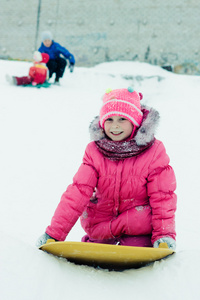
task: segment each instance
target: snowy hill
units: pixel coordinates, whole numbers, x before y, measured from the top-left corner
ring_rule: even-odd
[[[200,146],[198,131],[200,124],[199,114],[200,106],[200,77],[173,74],[158,67],[136,62],[114,62],[101,64],[91,68],[76,68],[72,74],[67,70],[60,86],[52,86],[47,89],[10,86],[5,79],[5,74],[26,76],[31,63],[0,60],[0,84],[1,88],[0,109],[0,130],[1,134],[0,161],[1,170],[0,211],[0,296],[1,300],[24,300],[97,299],[129,299],[200,300],[200,220],[199,216],[200,204],[199,200]],[[123,88],[132,86],[144,95],[143,103],[158,109],[161,116],[160,124],[156,137],[164,142],[177,178],[178,209],[176,215],[177,239],[177,253],[170,258],[140,269],[127,270],[123,272],[109,272],[105,270],[99,270],[84,266],[78,266],[40,251],[35,246],[35,241],[44,231],[50,220],[63,192],[71,181],[81,162],[85,147],[89,141],[88,126],[101,107],[101,97],[107,88]],[[78,221],[66,240],[79,241],[84,233]]]

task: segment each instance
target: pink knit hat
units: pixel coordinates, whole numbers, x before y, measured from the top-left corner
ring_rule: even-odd
[[[140,101],[143,97],[141,93],[136,92],[132,87],[127,88],[129,89],[122,89],[110,90],[112,89],[107,90],[103,97],[103,105],[100,111],[100,125],[103,129],[104,127],[105,120],[112,116],[122,116],[129,120],[134,126],[139,127],[142,121],[143,115],[141,108]]]

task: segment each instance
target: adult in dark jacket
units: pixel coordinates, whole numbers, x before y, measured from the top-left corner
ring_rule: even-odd
[[[69,63],[70,72],[73,72],[75,61],[75,59],[73,55],[65,48],[58,43],[56,43],[53,39],[51,32],[47,31],[43,32],[42,33],[42,42],[40,48],[37,50],[42,53],[46,53],[48,54],[50,58],[48,64],[47,62],[47,66],[49,70],[49,78],[51,78],[54,72],[55,74],[55,83],[59,83],[59,80],[63,75],[67,64],[66,59],[70,62]],[[64,56],[64,58],[60,57],[60,55]]]

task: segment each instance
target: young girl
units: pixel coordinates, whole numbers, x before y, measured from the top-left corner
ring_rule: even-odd
[[[172,168],[169,164],[169,158],[161,141],[155,139],[154,134],[159,118],[159,112],[140,105],[142,94],[135,92],[132,88],[124,89],[108,90],[103,98],[103,105],[100,111],[100,116],[95,118],[90,127],[92,142],[88,144],[82,163],[71,184],[64,193],[51,221],[51,225],[47,227],[46,232],[38,239],[37,246],[44,244],[50,238],[60,241],[64,241],[67,235],[80,216],[82,226],[86,233],[81,241],[99,243],[146,247],[158,247],[161,242],[166,242],[171,249],[175,249],[175,223],[176,197],[174,193],[176,186],[176,179]]]
[[[6,78],[8,82],[14,85],[24,85],[24,86],[32,84],[34,86],[41,84],[43,84],[47,79],[48,81],[48,69],[46,65],[49,60],[49,55],[44,53],[40,53],[39,51],[35,51],[33,55],[34,66],[30,67],[28,76],[16,77],[18,76],[12,76],[6,75]]]

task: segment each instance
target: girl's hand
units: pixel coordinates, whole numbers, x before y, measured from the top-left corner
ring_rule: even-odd
[[[41,236],[40,236],[36,243],[36,245],[38,248],[43,245],[46,244],[46,243],[48,239],[52,239],[56,240],[50,236],[46,233],[45,233]]]
[[[176,248],[176,241],[173,239],[169,237],[165,237],[161,238],[154,242],[153,246],[154,248],[158,248],[160,243],[167,243],[169,249],[175,250]]]

